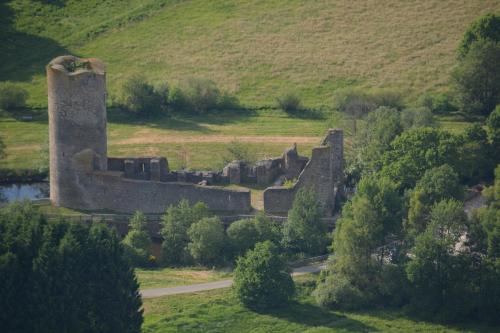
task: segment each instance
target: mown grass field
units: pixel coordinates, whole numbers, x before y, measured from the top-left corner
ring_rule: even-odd
[[[214,80],[224,89],[235,93],[245,105],[270,105],[284,91],[297,91],[307,107],[330,106],[333,90],[348,86],[371,88],[393,88],[403,91],[411,100],[426,91],[448,90],[449,75],[455,63],[455,49],[466,28],[476,17],[490,11],[500,12],[500,2],[495,0],[359,1],[341,0],[295,1],[279,0],[251,1],[246,0],[180,1],[171,0],[59,1],[14,0],[0,3],[0,41],[3,47],[0,53],[0,81],[11,81],[29,90],[31,106],[43,107],[47,104],[44,67],[53,56],[70,53],[84,57],[99,57],[108,65],[108,83],[111,99],[119,95],[122,82],[134,74],[141,73],[153,82],[166,81],[175,83],[189,76],[205,77]]]
[[[301,154],[308,156],[312,147],[318,144],[331,122],[324,119],[304,119],[292,118],[282,112],[270,110],[257,112],[251,115],[227,114],[212,115],[204,117],[159,118],[148,121],[137,119],[110,109],[108,123],[108,155],[113,156],[141,156],[154,155],[167,156],[171,169],[179,169],[183,167],[200,170],[219,169],[223,166],[222,162],[227,153],[227,148],[235,141],[245,142],[251,152],[257,159],[281,155],[284,149],[297,142]],[[0,169],[29,169],[36,168],[41,150],[47,141],[48,129],[46,110],[29,111],[35,117],[31,121],[21,121],[21,112],[12,114],[3,113],[0,117],[0,135],[6,146],[7,157],[0,161]]]
[[[144,300],[144,317],[143,332],[151,333],[156,332],[201,332],[205,333],[244,332],[302,333],[351,332],[485,332],[494,332],[498,329],[479,324],[470,324],[466,326],[450,326],[418,320],[407,315],[401,310],[380,309],[367,312],[341,312],[322,309],[317,306],[310,294],[313,289],[315,276],[310,275],[296,278],[298,289],[297,297],[289,307],[260,313],[253,312],[244,308],[237,302],[230,289],[225,289]]]
[[[171,169],[177,170],[185,167],[196,170],[220,170],[223,166],[223,160],[228,157],[228,149],[234,141],[244,143],[255,158],[260,159],[282,155],[283,150],[294,143],[298,144],[299,153],[305,156],[310,156],[311,148],[319,144],[327,129],[331,127],[344,128],[346,141],[345,146],[348,151],[350,143],[350,122],[337,117],[331,117],[327,114],[324,118],[308,119],[292,117],[281,111],[267,109],[244,114],[234,113],[215,114],[204,116],[163,117],[147,120],[138,119],[116,109],[110,109],[108,113],[108,155],[117,157],[136,156],[166,156]],[[6,157],[0,161],[0,169],[36,169],[41,161],[40,155],[44,153],[48,138],[47,113],[45,109],[29,110],[10,113],[0,113],[0,136],[6,146]],[[457,115],[438,118],[441,127],[456,133],[461,131],[469,124]],[[25,122],[20,118],[26,114],[32,115],[33,119]]]

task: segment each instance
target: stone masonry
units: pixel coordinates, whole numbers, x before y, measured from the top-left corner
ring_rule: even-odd
[[[54,59],[47,65],[50,157],[50,195],[53,205],[85,210],[131,213],[139,209],[145,213],[163,213],[167,206],[178,203],[181,199],[186,199],[192,203],[203,200],[213,211],[230,212],[247,212],[251,210],[250,194],[248,190],[231,190],[214,186],[202,186],[192,183],[176,181],[169,182],[168,164],[165,158],[159,157],[131,158],[107,158],[106,117],[106,75],[104,63],[97,59],[81,59],[71,56],[62,56]]]
[[[251,211],[250,191],[246,189],[230,189],[212,185],[239,184],[256,184],[262,186],[282,184],[287,180],[295,182],[292,187],[270,186],[264,192],[264,210],[268,215],[286,215],[292,205],[296,192],[303,187],[313,188],[329,217],[334,213],[336,198],[343,189],[343,134],[341,130],[329,130],[321,146],[313,148],[311,158],[300,156],[295,145],[285,150],[282,156],[259,161],[252,165],[242,161],[233,161],[220,171],[170,171],[166,157],[107,157],[106,73],[104,64],[96,58],[82,59],[72,56],[62,56],[54,59],[47,65],[50,161],[50,198],[54,205],[89,211],[107,211],[119,213],[132,213],[138,209],[147,214],[161,214],[170,205],[185,199],[192,203],[204,201],[211,210],[222,213],[247,213]]]

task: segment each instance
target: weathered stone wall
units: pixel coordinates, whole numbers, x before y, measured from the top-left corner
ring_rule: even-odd
[[[146,213],[163,213],[167,206],[186,199],[192,203],[199,201],[205,202],[211,210],[226,212],[247,212],[251,210],[250,194],[249,190],[231,190],[218,187],[200,186],[193,184],[178,182],[168,182],[170,176],[177,181],[184,176],[188,178],[195,175],[178,173],[174,175],[169,173],[166,158],[134,158],[130,159],[110,158],[108,167],[106,127],[106,100],[105,69],[103,63],[96,59],[81,59],[71,56],[64,56],[53,59],[47,67],[49,110],[50,152],[50,186],[51,200],[53,205],[85,210],[96,210],[129,213],[140,210]]]
[[[323,142],[324,146],[313,148],[311,158],[300,174],[298,179],[294,186],[290,188],[280,187],[269,187],[264,192],[264,209],[267,214],[286,214],[292,206],[295,195],[298,190],[304,187],[313,189],[324,208],[326,216],[332,216],[335,208],[335,198],[339,190],[342,186],[343,178],[343,134],[341,130],[329,130]]]
[[[163,213],[170,204],[177,204],[180,200],[185,199],[194,204],[199,201],[205,202],[209,208],[216,211],[235,212],[247,212],[251,210],[250,190],[230,190],[218,187],[200,186],[194,184],[175,182],[145,181],[122,178],[120,173],[97,171],[87,176],[79,177],[80,184],[93,194],[87,204],[90,210],[108,210],[116,212],[131,213],[137,210],[150,214]]]
[[[53,203],[62,206],[78,206],[81,202],[86,193],[86,189],[78,186],[74,181],[77,176],[74,164],[75,159],[92,158],[92,168],[98,170],[106,170],[107,166],[106,111],[105,101],[106,95],[105,68],[103,63],[96,59],[81,59],[71,56],[60,56],[51,61],[46,68],[48,85],[49,142],[50,148],[50,195]],[[74,63],[86,65],[80,68],[75,68]],[[95,154],[81,154],[86,150],[90,150]]]
[[[110,157],[108,160],[108,171],[119,171],[124,172],[124,177],[139,180],[145,180],[166,181],[168,176],[168,163],[165,157],[150,157],[128,158],[122,158]]]

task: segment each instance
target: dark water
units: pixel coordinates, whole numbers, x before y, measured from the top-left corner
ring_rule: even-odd
[[[31,200],[35,199],[48,198],[49,196],[49,184],[40,182],[41,183],[28,183],[10,184],[0,185],[0,202],[11,202],[19,200],[29,199]]]

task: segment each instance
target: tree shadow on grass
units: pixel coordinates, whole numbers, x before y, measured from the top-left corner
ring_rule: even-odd
[[[378,330],[361,322],[347,317],[343,315],[335,313],[309,303],[302,303],[295,301],[285,308],[269,310],[260,314],[270,315],[277,318],[305,326],[321,328],[322,327],[339,329],[350,332],[373,332]]]
[[[108,122],[120,124],[125,124],[145,126],[158,129],[199,132],[205,134],[210,134],[216,132],[204,125],[223,125],[243,123],[250,117],[254,116],[255,112],[244,112],[240,110],[233,112],[228,111],[211,113],[204,115],[161,115],[143,118],[127,112],[119,108],[108,108],[108,115],[107,113]]]
[[[0,53],[0,81],[27,82],[31,80],[34,75],[44,73],[45,67],[54,57],[62,55],[69,54],[69,51],[54,40],[49,38],[29,34],[16,30],[13,23],[15,13],[7,4],[6,0],[0,0],[0,45],[2,45]]]

